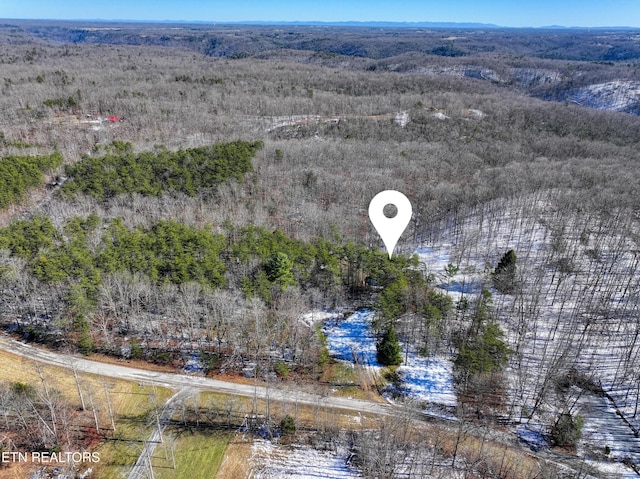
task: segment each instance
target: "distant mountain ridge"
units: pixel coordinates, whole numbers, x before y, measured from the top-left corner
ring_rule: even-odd
[[[220,23],[254,25],[263,25],[276,26],[280,25],[287,26],[325,26],[338,27],[342,26],[347,27],[410,28],[468,28],[473,29],[494,28],[510,28],[494,24],[467,22],[402,22],[380,21],[339,21],[335,22],[315,21],[244,21],[240,22],[218,22]]]
[[[532,29],[537,30],[639,30],[640,27],[624,26],[600,26],[596,27],[580,26],[564,26],[560,25],[540,26],[536,27],[532,26],[517,27],[500,25],[490,23],[468,22],[402,22],[380,21],[348,21],[334,22],[312,21],[244,21],[240,22],[208,22],[210,23],[248,25],[281,26],[327,26],[338,27],[342,26],[346,27],[393,28],[432,28],[455,29],[503,29],[526,30]]]
[[[386,28],[407,28],[462,29],[502,29],[527,30],[640,30],[640,26],[636,27],[630,26],[570,26],[556,25],[532,26],[507,26],[490,23],[472,22],[439,22],[421,21],[417,22],[377,21],[325,21],[303,20],[298,21],[260,20],[227,21],[205,20],[144,20],[122,19],[7,19],[0,18],[0,21],[47,21],[67,23],[110,23],[158,25],[235,25],[258,26],[308,26]]]
[[[11,42],[29,42],[29,37],[56,43],[120,45],[146,45],[187,48],[212,57],[226,57],[233,59],[281,54],[285,51],[307,52],[307,61],[330,58],[337,55],[354,59],[370,59],[378,62],[403,55],[425,55],[449,59],[482,55],[506,55],[513,58],[533,57],[548,60],[599,62],[632,62],[640,59],[640,30],[631,30],[510,28],[478,23],[398,22],[283,22],[278,25],[267,22],[225,24],[174,22],[149,23],[135,22],[14,20],[0,26],[0,43],[3,35]],[[388,60],[368,67],[386,69],[392,68]],[[634,75],[623,78],[600,78],[595,83],[619,79],[637,80]],[[414,61],[410,59],[404,69],[411,69]]]

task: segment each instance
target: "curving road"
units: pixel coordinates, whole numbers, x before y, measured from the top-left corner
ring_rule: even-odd
[[[334,408],[378,415],[394,415],[401,409],[391,404],[378,403],[347,398],[324,396],[313,394],[290,388],[271,388],[234,383],[208,378],[144,370],[113,364],[96,362],[84,358],[57,353],[17,341],[5,335],[0,334],[0,349],[40,363],[67,368],[73,368],[77,371],[120,379],[128,380],[179,390],[177,394],[169,400],[166,406],[183,396],[188,392],[201,391],[212,391],[232,395],[289,402]],[[552,450],[541,450],[536,452],[522,451],[544,462],[553,464],[559,468],[562,476],[588,478],[619,477],[608,475],[591,467],[579,458]],[[469,431],[468,433],[513,447],[518,447],[518,442],[513,434],[490,428],[478,427],[476,431]],[[422,415],[415,416],[425,420],[436,421],[447,427],[459,427],[450,420]],[[140,472],[145,454],[141,454],[139,460],[141,464],[136,473]]]
[[[290,402],[297,402],[301,404],[318,405],[347,410],[382,415],[392,415],[395,409],[390,405],[346,398],[323,396],[286,388],[272,388],[227,382],[209,378],[137,369],[120,365],[93,361],[84,358],[62,354],[42,349],[13,339],[5,335],[0,335],[0,349],[28,359],[63,368],[75,368],[76,371],[120,379],[128,380],[175,389],[190,388],[217,392],[231,395]]]

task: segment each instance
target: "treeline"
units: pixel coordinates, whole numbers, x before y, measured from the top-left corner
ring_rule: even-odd
[[[216,349],[219,355],[223,336],[227,353],[238,349],[237,341],[255,344],[255,334],[273,334],[271,346],[286,349],[292,339],[302,335],[307,326],[298,322],[298,316],[315,306],[329,307],[344,304],[347,296],[376,308],[377,318],[374,327],[379,335],[379,363],[394,366],[403,362],[396,330],[424,355],[444,350],[447,340],[457,348],[461,345],[451,339],[459,325],[453,325],[453,303],[449,297],[432,289],[417,257],[396,255],[390,260],[381,252],[335,238],[334,242],[319,237],[310,242],[291,239],[280,232],[254,226],[238,227],[226,223],[221,234],[171,221],[160,221],[149,227],[127,228],[119,218],[104,224],[95,214],[86,218],[77,217],[68,221],[60,232],[46,216],[18,221],[0,231],[0,248],[26,261],[31,275],[45,285],[62,289],[63,307],[54,313],[67,328],[68,337],[84,353],[98,349],[108,352],[119,351],[110,340],[97,345],[93,338],[97,332],[91,329],[92,318],[105,314],[105,290],[114,288],[127,290],[131,278],[144,278],[160,296],[167,285],[177,286],[176,300],[199,303],[189,307],[195,317],[187,321],[209,339],[201,342],[199,347]],[[468,338],[481,338],[470,342],[461,351],[468,353],[469,362],[460,362],[459,368],[476,379],[494,371],[493,366],[477,365],[475,354],[489,354],[497,345],[504,348],[498,326],[492,321],[486,329],[481,314]],[[218,320],[207,330],[213,316],[227,314],[235,317],[234,307],[247,311],[255,307],[273,323],[253,332],[242,325],[246,318]],[[306,346],[295,346],[315,350],[315,361],[326,361],[326,352],[313,332]],[[168,361],[171,356],[166,349],[148,347],[152,361]],[[211,313],[204,304],[208,294],[230,304],[212,307],[226,312]],[[124,329],[134,336],[142,332],[144,322],[129,318]],[[171,315],[164,314],[160,320],[168,337],[182,335],[179,331],[166,332],[170,327]],[[148,357],[134,338],[129,353],[136,357]],[[189,349],[191,341],[174,341],[174,350]],[[194,289],[199,292],[190,299],[183,295]],[[113,332],[123,327],[114,322],[109,327]],[[57,330],[56,321],[45,324],[51,330]],[[239,329],[233,340],[227,331]],[[153,311],[155,306],[145,305],[142,310]],[[302,352],[289,355],[294,358],[306,355]],[[463,319],[466,313],[459,311],[455,315]],[[259,352],[267,349],[264,345],[254,349]],[[217,296],[215,291],[224,291],[226,296]],[[146,314],[138,309],[137,316],[142,317]],[[499,352],[501,362],[507,353]],[[199,336],[191,330],[189,338]],[[248,347],[242,354],[251,355]],[[131,301],[124,296],[120,301]]]
[[[19,280],[55,293],[59,301],[43,307],[34,304],[29,292],[16,302],[25,301],[28,305],[18,320],[33,339],[46,340],[48,334],[66,333],[66,338],[86,353],[99,349],[119,351],[112,339],[100,345],[95,342],[97,319],[106,315],[105,295],[120,295],[134,277],[148,285],[146,305],[133,316],[127,315],[125,330],[134,336],[149,326],[136,326],[148,312],[160,309],[149,304],[149,298],[172,284],[181,292],[195,290],[200,291],[192,301],[201,302],[202,298],[223,290],[232,296],[224,302],[241,304],[261,310],[266,317],[278,318],[286,314],[291,316],[285,341],[298,336],[297,316],[310,307],[312,299],[319,302],[313,306],[332,306],[353,293],[372,292],[379,287],[386,288],[378,306],[388,311],[413,311],[426,286],[423,273],[417,269],[417,258],[397,255],[390,261],[384,253],[337,239],[332,242],[319,238],[311,242],[290,239],[280,232],[252,226],[238,228],[226,223],[222,233],[169,221],[160,221],[149,227],[127,228],[119,218],[105,223],[95,214],[85,218],[77,217],[68,220],[62,228],[56,228],[49,217],[36,216],[28,220],[19,220],[0,230],[0,250],[6,250],[1,281],[5,294],[17,294],[10,285]],[[207,329],[207,311],[188,317],[204,335],[210,338],[223,334],[214,327]],[[171,328],[171,314],[159,318],[167,335],[175,339],[183,333]],[[107,317],[107,329],[115,333],[123,326]],[[178,340],[174,344],[178,351],[192,346]],[[237,346],[228,341],[227,348],[233,349]],[[126,303],[132,299],[126,297],[119,300]],[[187,308],[199,308],[198,303]],[[199,347],[206,347],[207,339]]]
[[[110,152],[102,157],[86,157],[81,161],[73,165],[66,165],[65,172],[72,179],[63,185],[62,191],[71,197],[80,192],[90,195],[99,200],[103,200],[124,193],[138,193],[145,196],[157,196],[166,191],[178,191],[194,197],[201,189],[212,188],[230,179],[239,180],[253,168],[251,161],[257,150],[262,147],[262,142],[235,141],[230,143],[173,151],[162,148],[155,152],[133,153],[129,143],[115,142],[109,147]]]
[[[14,203],[21,200],[29,189],[35,187],[43,185],[44,183],[45,174],[50,172],[61,166],[63,161],[62,155],[58,153],[54,153],[50,155],[36,156],[6,156],[0,160],[0,210],[5,208]]]
[[[253,226],[237,228],[230,224],[224,225],[225,235],[171,221],[159,221],[149,228],[127,228],[119,218],[104,224],[96,214],[85,218],[76,217],[66,222],[61,232],[56,228],[49,217],[36,216],[28,220],[19,220],[0,230],[0,249],[8,250],[11,255],[26,260],[38,281],[54,283],[65,279],[82,282],[102,273],[109,274],[124,271],[143,274],[154,282],[180,284],[193,281],[215,288],[239,286],[248,296],[257,295],[268,302],[270,295],[264,289],[276,285],[281,289],[289,285],[326,288],[343,287],[353,291],[372,283],[379,287],[391,286],[396,289],[405,289],[409,284],[424,282],[422,271],[416,271],[417,259],[399,255],[385,261],[384,253],[351,243],[332,242],[319,238],[311,243],[290,239],[281,232]],[[396,311],[386,294],[383,309]]]

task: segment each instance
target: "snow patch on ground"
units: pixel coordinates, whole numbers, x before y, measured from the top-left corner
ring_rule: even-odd
[[[367,309],[363,309],[356,312],[345,319],[334,318],[325,323],[325,327],[324,331],[327,337],[328,343],[328,349],[331,356],[337,359],[352,362],[363,365],[380,367],[376,358],[376,338],[370,327],[373,317],[373,312]]]
[[[396,114],[394,118],[394,122],[404,128],[409,122],[410,121],[410,117],[408,112],[407,111],[403,111]]]
[[[452,361],[441,357],[423,357],[410,352],[406,359],[397,371],[402,382],[401,392],[412,398],[451,407],[456,407],[456,398],[453,381]]]
[[[624,111],[640,102],[640,82],[634,81],[614,81],[604,83],[591,85],[577,90],[570,98],[576,103],[589,107],[602,110]]]
[[[205,367],[198,353],[193,353],[190,357],[186,362],[184,368],[184,372],[190,374],[203,374],[205,370]]]
[[[266,440],[256,440],[252,446],[252,454],[250,461],[252,472],[251,478],[258,479],[276,478],[283,479],[350,479],[363,477],[358,471],[347,464],[347,452],[334,453],[329,451],[320,451],[307,446],[301,446],[297,445],[289,446],[278,445]]]
[[[447,243],[443,244],[430,246],[423,246],[416,249],[414,253],[418,255],[419,260],[427,267],[427,271],[440,275],[436,277],[441,280],[444,280],[444,270],[451,261],[449,252],[452,245]]]
[[[516,429],[517,436],[533,450],[536,451],[549,446],[548,436],[546,433],[546,426],[539,424],[521,424]]]
[[[450,252],[453,245],[449,244],[443,244],[435,246],[422,246],[413,252],[418,255],[420,262],[424,264],[428,273],[432,274],[439,288],[449,294],[452,298],[454,303],[460,300],[463,295],[475,295],[480,293],[482,289],[482,283],[479,279],[475,268],[469,269],[461,270],[451,276],[446,273],[446,268],[450,265],[456,266],[451,257]]]
[[[323,322],[327,320],[341,316],[339,312],[332,311],[316,310],[304,314],[300,316],[299,320],[307,326],[310,327],[316,324],[316,323]]]
[[[463,115],[463,116],[467,118],[482,119],[486,117],[486,115],[483,111],[476,109],[466,109],[462,111]]]
[[[402,365],[396,370],[402,383],[396,391],[418,400],[452,407],[456,405],[456,398],[453,385],[452,362],[446,358],[436,356],[432,357],[423,357],[413,352],[404,352]],[[324,330],[328,340],[328,349],[331,356],[337,359],[372,367],[378,370],[382,368],[376,358],[376,337],[370,327],[375,313],[371,310],[363,309],[342,320],[337,318],[333,318],[326,322]]]

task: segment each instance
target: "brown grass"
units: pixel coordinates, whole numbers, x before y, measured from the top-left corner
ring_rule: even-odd
[[[0,351],[0,379],[12,382],[25,382],[32,383],[38,378],[35,370],[29,362],[20,356],[4,351]]]
[[[346,364],[342,362],[334,362],[325,368],[320,379],[321,382],[330,385],[332,396],[341,397],[346,397],[377,402],[384,402],[378,391],[377,383],[379,379],[373,371],[369,368],[356,365]]]
[[[72,371],[68,369],[55,366],[45,365],[5,351],[0,351],[0,380],[11,382],[18,382],[27,383],[36,386],[42,385],[40,375],[46,380],[49,386],[61,392],[67,400],[77,407],[81,406],[76,383]],[[101,387],[97,377],[82,373],[78,375],[83,385],[83,389],[88,388],[95,390]]]
[[[0,380],[27,383],[37,386],[41,383],[40,374],[44,377],[48,385],[58,390],[75,406],[79,407],[81,403],[76,382],[73,373],[70,369],[54,366],[44,365],[4,351],[0,351]],[[106,398],[104,390],[106,385],[115,415],[138,410],[135,404],[141,401],[143,396],[146,402],[150,394],[155,393],[158,397],[161,405],[170,395],[170,391],[163,388],[142,387],[133,382],[107,378],[81,372],[77,375],[87,404],[89,391],[94,395],[101,410],[107,410]]]
[[[128,440],[141,440],[148,431],[133,424],[131,418],[142,417],[153,408],[151,399],[154,395],[158,404],[163,404],[173,392],[166,389],[140,385],[134,382],[108,379],[82,373],[80,377],[82,390],[87,394],[91,390],[100,411],[99,418],[101,427],[106,431],[110,426],[104,389],[106,385],[113,410],[116,417],[117,436],[125,439],[126,459],[121,453],[125,452],[117,447],[119,443],[107,442],[96,449],[101,453],[101,463],[96,470],[100,477],[117,477],[128,465],[117,466],[123,459],[128,464],[135,461],[136,454],[129,450]],[[235,397],[217,393],[204,392],[198,395],[198,406],[204,408],[211,406],[223,408],[231,401],[237,414],[250,416],[254,413],[264,415],[268,412],[277,424],[286,414],[294,417],[299,427],[320,429],[329,428],[375,428],[379,423],[379,417],[326,408],[321,405],[307,405],[288,402],[270,401],[267,409],[267,401]],[[458,455],[469,462],[482,462],[488,469],[505,477],[530,478],[539,473],[538,460],[520,451],[470,435],[463,435],[458,444]],[[36,385],[40,383],[38,367],[50,386],[60,390],[72,404],[79,406],[80,402],[76,383],[71,371],[65,368],[41,365],[7,352],[0,351],[0,380],[15,382],[19,381]],[[236,434],[228,446],[218,477],[224,479],[246,477],[249,472],[248,460],[251,455],[251,439]],[[457,431],[431,425],[423,425],[428,431],[428,441],[437,447],[445,457],[452,457],[456,446]],[[9,467],[0,468],[0,479],[9,479],[30,477],[34,464],[14,464]],[[342,389],[342,393],[351,393],[355,398],[358,391],[365,393],[359,386],[347,385]],[[333,371],[327,374],[345,374]]]
[[[533,457],[524,452],[508,446],[463,433],[457,445],[457,458],[464,458],[466,463],[473,463],[499,477],[528,478],[538,477],[540,471],[539,462]],[[430,445],[438,447],[443,456],[452,458],[456,450],[457,431],[452,430],[433,425],[424,426],[428,432]]]
[[[114,435],[126,442],[119,442],[126,445],[128,440],[143,440],[148,433],[147,428],[137,422],[154,407],[151,398],[155,397],[160,407],[172,393],[169,389],[141,386],[134,382],[102,377],[79,372],[78,376],[87,409],[92,399],[98,411],[98,419],[102,434],[109,436]],[[70,369],[54,366],[44,365],[4,351],[0,351],[0,381],[29,383],[37,387],[41,385],[40,373],[45,379],[48,386],[61,392],[70,405],[79,408],[81,404],[77,383]],[[119,441],[98,444],[95,450],[100,453],[100,463],[93,466],[99,477],[118,477],[116,473],[108,472],[109,464],[122,459],[121,451],[113,445]],[[5,468],[0,468],[0,479],[7,479],[31,477],[30,471],[38,469],[38,465],[17,463]],[[107,393],[114,414],[116,429],[115,433],[111,431],[111,422],[108,410]],[[135,461],[136,454],[128,450],[126,455],[131,461]],[[93,415],[89,411],[90,422],[93,426]],[[125,449],[132,449],[128,444]]]
[[[217,474],[217,479],[237,479],[250,477],[250,459],[252,455],[251,447],[252,443],[252,439],[241,434],[237,433],[227,448],[225,458]]]

